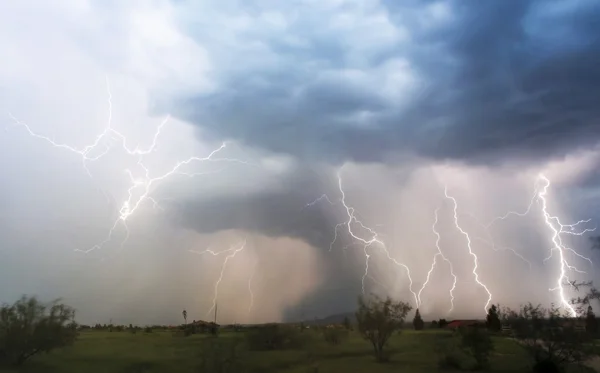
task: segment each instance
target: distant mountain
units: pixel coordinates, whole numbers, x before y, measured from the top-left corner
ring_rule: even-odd
[[[351,322],[355,322],[355,312],[347,312],[343,313],[331,315],[324,318],[319,319],[305,320],[304,323],[308,325],[319,325],[338,324],[342,324],[346,316]]]

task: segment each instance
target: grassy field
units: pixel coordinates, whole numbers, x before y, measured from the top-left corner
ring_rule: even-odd
[[[186,337],[175,335],[171,332],[161,331],[133,334],[126,332],[87,331],[82,333],[75,345],[66,349],[39,356],[26,363],[19,372],[103,373],[200,372],[201,350],[207,336],[197,335]],[[240,358],[244,365],[254,372],[329,373],[366,372],[370,373],[389,372],[430,373],[438,370],[438,356],[436,347],[447,332],[433,331],[405,331],[400,335],[394,336],[389,347],[393,354],[389,363],[377,363],[372,356],[371,346],[357,334],[352,334],[339,345],[328,345],[316,331],[305,331],[310,341],[303,349],[276,351],[254,352],[242,350]],[[492,357],[492,372],[528,372],[530,362],[519,346],[507,339],[495,338],[495,351]],[[225,332],[218,337],[224,342],[241,337],[243,333]]]

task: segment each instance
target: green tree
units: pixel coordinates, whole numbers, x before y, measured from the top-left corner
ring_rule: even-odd
[[[499,315],[498,307],[496,305],[492,305],[488,311],[486,318],[486,324],[487,328],[491,331],[497,332],[501,330],[502,326],[501,321]]]
[[[586,333],[582,333],[577,331],[570,315],[554,305],[549,308],[544,308],[539,305],[535,306],[530,303],[521,307],[520,312],[510,312],[513,316],[508,319],[513,329],[515,337],[534,360],[534,370],[539,372],[554,371],[563,371],[570,365],[576,365],[580,366],[595,355],[593,339]]]
[[[77,339],[77,325],[73,322],[74,310],[67,306],[56,301],[49,304],[43,304],[34,297],[23,297],[11,305],[3,305],[0,309],[0,365],[20,365],[37,354],[51,351],[58,348],[70,345]]]
[[[393,333],[400,330],[408,313],[412,308],[409,304],[401,301],[394,302],[389,296],[384,300],[374,296],[367,298],[360,296],[358,299],[358,309],[356,313],[356,317],[358,330],[362,336],[372,344],[375,356],[378,361],[383,362],[389,360],[389,354],[384,350],[389,340]]]
[[[424,322],[420,314],[420,312],[418,308],[417,307],[413,321],[413,325],[415,330],[423,330],[424,326]]]
[[[489,356],[494,350],[494,345],[488,331],[482,328],[470,327],[460,328],[461,347],[465,350],[473,357],[476,363],[474,368],[477,370],[485,369],[489,368]]]

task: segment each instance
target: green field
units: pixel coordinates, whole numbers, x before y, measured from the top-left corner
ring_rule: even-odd
[[[126,332],[84,331],[74,346],[36,357],[24,365],[19,372],[123,373],[128,372],[200,372],[201,352],[203,344],[209,336],[197,335],[186,337],[167,331],[133,334]],[[339,345],[328,345],[317,331],[305,331],[310,343],[301,349],[278,351],[254,352],[241,350],[240,359],[251,372],[345,373],[350,372],[416,372],[430,373],[438,370],[438,351],[436,347],[448,332],[434,330],[430,331],[406,331],[393,337],[389,348],[393,353],[389,363],[377,363],[372,355],[371,346],[357,334],[352,334]],[[530,362],[519,346],[507,339],[495,338],[495,349],[491,361],[491,372],[528,372]],[[224,332],[218,337],[223,343],[243,336],[243,332]]]

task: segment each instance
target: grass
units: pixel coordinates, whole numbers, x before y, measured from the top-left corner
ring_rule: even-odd
[[[17,372],[74,373],[114,373],[199,372],[201,347],[208,336],[196,335],[188,337],[176,336],[170,332],[140,333],[88,331],[82,333],[75,345],[69,348],[38,356],[28,362]],[[245,366],[253,372],[305,373],[309,372],[330,373],[365,372],[379,373],[390,372],[427,373],[438,371],[436,344],[447,332],[433,330],[420,332],[406,331],[392,338],[389,349],[392,353],[390,363],[379,364],[373,358],[370,344],[353,333],[339,345],[333,346],[326,343],[321,335],[313,331],[305,331],[311,340],[303,349],[279,351],[244,351],[241,358]],[[523,351],[514,341],[495,337],[495,351],[491,360],[492,372],[528,372],[530,363]],[[224,332],[218,338],[225,341],[239,337],[244,333]]]

